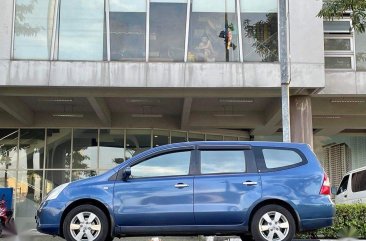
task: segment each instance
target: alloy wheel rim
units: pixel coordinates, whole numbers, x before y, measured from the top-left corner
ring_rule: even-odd
[[[287,219],[282,213],[274,211],[272,211],[264,214],[261,218],[259,224],[259,230],[263,238],[268,241],[281,241],[285,239],[287,237],[289,230],[290,225]]]
[[[70,224],[70,231],[73,238],[77,241],[93,241],[97,239],[100,234],[102,226],[100,220],[94,213],[90,212],[82,212],[78,214],[72,219],[72,220]]]

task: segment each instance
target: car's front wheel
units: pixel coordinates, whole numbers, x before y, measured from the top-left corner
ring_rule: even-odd
[[[296,230],[296,225],[294,219],[292,215],[288,210],[281,206],[277,205],[269,205],[261,208],[254,214],[251,225],[251,231],[253,236],[256,241],[290,241],[294,238]]]
[[[92,205],[81,205],[71,210],[66,216],[63,225],[63,231],[66,241],[103,241],[107,239],[109,235],[109,224],[106,214],[101,210],[99,208]]]

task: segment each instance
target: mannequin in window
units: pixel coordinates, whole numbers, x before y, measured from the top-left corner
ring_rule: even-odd
[[[201,37],[201,41],[197,47],[196,48],[198,51],[198,59],[205,62],[214,62],[215,60],[214,51],[210,40],[209,39],[207,35],[205,35]]]

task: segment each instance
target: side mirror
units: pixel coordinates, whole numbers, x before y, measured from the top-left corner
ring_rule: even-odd
[[[333,186],[331,189],[331,193],[334,195],[338,194],[337,193],[337,189],[338,191],[337,187]]]
[[[126,167],[122,172],[122,179],[123,181],[127,181],[131,175],[131,167]]]

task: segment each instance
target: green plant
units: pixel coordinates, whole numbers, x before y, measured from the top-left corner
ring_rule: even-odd
[[[347,237],[351,237],[365,239],[366,237],[366,204],[343,204],[339,205],[336,205],[336,215],[333,227],[324,228],[314,232],[310,232],[302,233],[297,236],[300,238],[323,238],[334,239]]]

